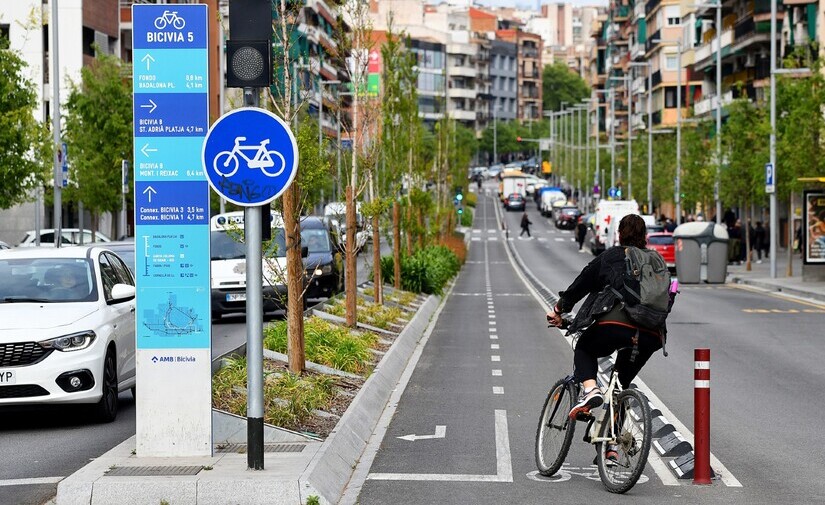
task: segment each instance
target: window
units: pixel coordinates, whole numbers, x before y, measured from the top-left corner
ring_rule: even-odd
[[[667,26],[677,26],[681,24],[681,5],[665,5],[664,16],[667,21]]]
[[[7,49],[10,45],[10,24],[0,24],[0,50]]]
[[[676,99],[676,88],[665,88],[665,108],[675,108],[677,100]]]
[[[668,70],[677,70],[678,68],[678,57],[675,55],[666,55],[665,69]]]
[[[108,255],[102,254],[99,258],[101,275],[104,291],[104,297],[107,302],[111,300],[111,291],[113,286],[119,282],[117,274],[114,268],[111,264]]]

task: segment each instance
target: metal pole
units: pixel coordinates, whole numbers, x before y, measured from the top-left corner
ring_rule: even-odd
[[[615,189],[615,92],[612,86],[609,90],[610,95],[611,111],[610,139],[611,159],[611,182],[610,187]]]
[[[341,131],[340,108],[341,106],[339,98],[336,114],[336,140],[337,144],[336,155],[337,177],[335,201],[341,201],[342,183],[341,160]]]
[[[675,196],[674,194],[677,219],[676,224],[681,224],[680,218],[681,214],[681,196],[680,192],[681,178],[681,107],[682,103],[681,98],[681,89],[682,83],[681,79],[682,73],[681,59],[682,53],[682,44],[680,39],[677,43],[678,52],[677,79],[677,119],[676,138],[677,142],[676,149],[676,159]]]
[[[777,50],[776,46],[777,24],[777,9],[776,0],[771,0],[771,30],[770,53],[770,86],[771,90],[770,101],[770,125],[771,129],[770,138],[770,161],[773,170],[774,188],[777,184],[776,147],[776,62]],[[778,233],[777,197],[775,189],[770,195],[769,199],[770,207],[770,227],[769,234],[770,274],[771,278],[777,278],[776,265],[776,256]],[[792,225],[792,215],[789,220]]]
[[[716,186],[713,192],[716,199],[716,224],[722,223],[722,201],[719,196],[722,174],[722,0],[718,0],[719,4],[716,7]],[[772,43],[775,47],[776,32],[774,22],[773,41]],[[776,54],[775,52],[770,54],[772,58]],[[772,0],[771,5],[774,5]]]
[[[600,197],[603,193],[603,184],[600,183],[600,175],[601,177],[600,168],[600,130],[600,103],[598,93],[595,94],[596,110],[596,153],[595,151],[596,159],[596,164],[594,178],[594,185],[599,185]]]
[[[323,119],[323,99],[324,81],[320,79],[319,88],[320,94],[319,98],[318,121],[318,135],[319,155],[321,154],[323,142],[323,129],[322,125]]]
[[[706,348],[696,348],[694,352],[694,403],[695,407],[694,414],[695,446],[694,484],[700,484],[707,485],[711,484],[710,449],[710,372],[709,364],[710,360],[710,350]]]
[[[59,65],[58,12],[57,0],[51,0],[51,47],[50,56],[52,64],[51,80],[52,86],[51,110],[53,123],[53,140],[55,152],[53,157],[54,165],[53,175],[54,229],[54,244],[58,249],[61,245],[62,231],[62,180],[63,176],[60,157],[62,152],[60,134],[61,130],[60,103],[60,69]]]
[[[498,164],[497,149],[497,116],[498,98],[495,99],[493,106],[493,111],[494,133],[494,146],[493,144],[494,154],[493,165]]]
[[[246,322],[248,382],[247,391],[247,423],[248,469],[264,470],[263,418],[264,414],[263,367],[263,287],[262,260],[262,234],[263,212],[267,210],[266,220],[270,219],[268,205],[247,207],[244,210],[244,236],[246,260]],[[244,88],[244,96],[245,106],[259,107],[259,90],[255,88]]]
[[[585,201],[587,211],[591,210],[592,198],[592,188],[588,188],[590,179],[590,126],[591,126],[589,110],[589,105],[588,107],[588,111],[586,115],[586,145],[585,158],[586,162],[585,173],[585,194],[587,195]]]
[[[579,199],[581,199],[582,193],[582,169],[581,162],[582,152],[581,154],[582,146],[582,133],[581,129],[582,109],[580,106],[577,110],[577,179],[577,186],[579,194]]]
[[[652,213],[653,209],[652,195],[653,191],[652,182],[653,177],[652,162],[653,158],[652,127],[653,126],[652,119],[652,73],[653,75],[652,65],[648,64],[647,108],[648,122],[647,126],[648,132],[648,170],[647,195],[649,211]]]
[[[630,71],[630,76],[625,82],[628,100],[627,128],[628,136],[628,154],[627,177],[627,197],[628,199],[632,198],[632,135],[632,115],[633,111],[632,102],[632,94],[631,90],[633,70],[631,66]]]

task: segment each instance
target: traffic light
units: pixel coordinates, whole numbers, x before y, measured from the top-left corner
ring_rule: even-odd
[[[233,88],[256,87],[268,87],[272,80],[272,59],[271,55],[272,37],[272,5],[270,0],[230,0],[230,14],[229,18],[231,39],[226,41],[226,85]]]
[[[617,186],[616,191],[616,195],[617,199],[622,199],[622,183],[618,183]]]
[[[459,215],[463,214],[463,207],[461,206],[459,206],[457,210],[457,212]]]

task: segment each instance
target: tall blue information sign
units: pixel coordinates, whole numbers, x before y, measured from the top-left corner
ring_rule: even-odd
[[[211,456],[211,362],[209,216],[209,186],[201,164],[202,143],[208,129],[208,81],[207,6],[174,4],[133,5],[134,185],[137,304],[136,324],[137,402],[137,456]]]

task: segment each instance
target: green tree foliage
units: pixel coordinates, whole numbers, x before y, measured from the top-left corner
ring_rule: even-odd
[[[34,111],[36,104],[36,89],[34,84],[24,76],[25,63],[18,53],[8,48],[8,41],[0,38],[0,89],[0,168],[0,208],[8,208],[24,201],[32,196],[32,189],[41,184],[47,179],[49,161],[52,153],[46,127],[35,120]]]
[[[119,210],[121,206],[121,162],[132,158],[133,149],[132,134],[132,91],[130,81],[124,77],[125,71],[119,59],[111,55],[99,54],[95,61],[81,70],[81,83],[71,83],[71,90],[66,103],[65,132],[64,137],[68,145],[70,168],[70,178],[75,184],[66,191],[67,200],[80,201],[94,216]]]
[[[546,111],[557,111],[561,109],[561,102],[573,103],[577,103],[590,96],[590,90],[583,79],[579,75],[572,71],[562,62],[555,62],[554,64],[545,66],[543,72],[542,76],[543,98],[542,96],[543,108]]]
[[[713,203],[714,199],[713,192],[716,176],[716,166],[714,162],[715,146],[715,140],[711,134],[711,127],[713,126],[710,122],[698,123],[695,127],[682,127],[682,152],[681,201],[683,209],[694,209],[698,207],[708,210]]]
[[[747,99],[737,99],[728,106],[729,118],[722,131],[723,157],[727,160],[721,175],[721,199],[731,204],[747,205],[764,197],[764,165],[769,158],[768,142],[770,133],[768,118],[768,110],[764,107],[758,107]]]

